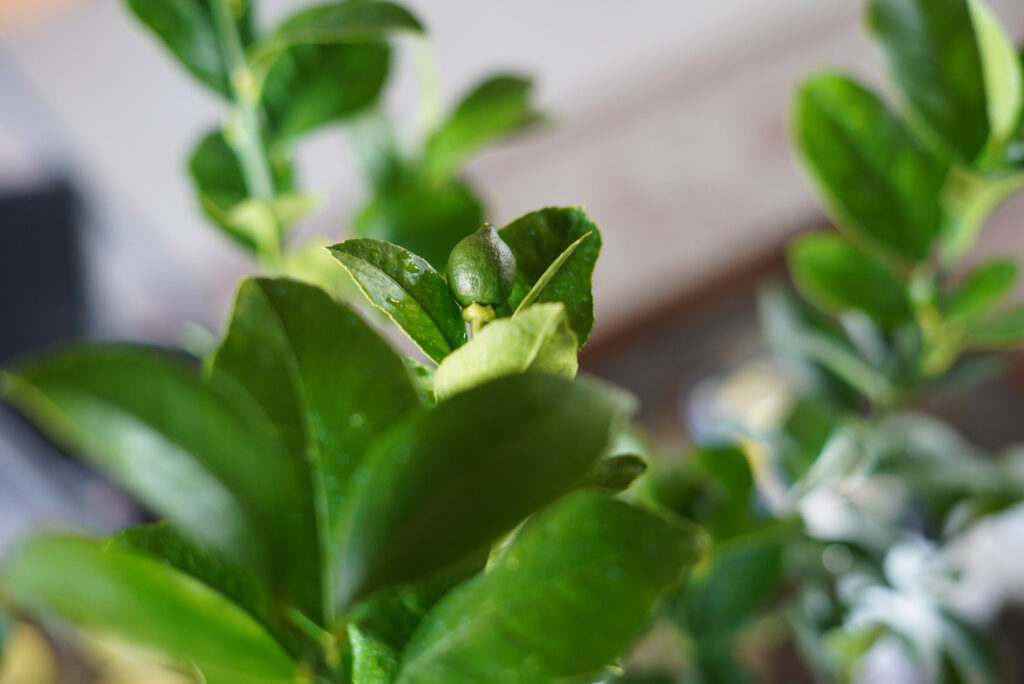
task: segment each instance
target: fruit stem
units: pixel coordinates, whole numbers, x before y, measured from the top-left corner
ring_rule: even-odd
[[[470,323],[472,335],[476,336],[484,327],[495,319],[496,315],[492,306],[474,302],[462,309],[462,319]]]

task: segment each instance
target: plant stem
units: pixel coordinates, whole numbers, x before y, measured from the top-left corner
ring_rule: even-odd
[[[270,204],[276,195],[268,152],[264,143],[259,104],[259,90],[246,58],[231,7],[231,0],[213,0],[210,4],[222,54],[229,73],[233,104],[232,126],[225,136],[236,153],[248,193],[253,198],[267,204],[272,224],[272,236],[265,236],[258,240],[259,256],[263,268],[271,273],[283,270],[280,226]]]

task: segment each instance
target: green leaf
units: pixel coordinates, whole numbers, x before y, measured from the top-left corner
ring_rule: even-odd
[[[517,305],[513,317],[517,315],[537,300],[543,294],[557,274],[561,271],[565,263],[571,256],[583,241],[587,239],[593,233],[587,233],[567,247],[557,259],[550,265]]]
[[[249,56],[249,62],[259,69],[268,69],[276,58],[290,47],[302,45],[327,46],[358,43],[376,43],[384,40],[394,34],[404,32],[423,33],[423,26],[408,10],[394,3],[369,0],[334,2],[303,9],[285,20],[279,27],[273,37],[253,47]]]
[[[228,381],[202,383],[193,370],[165,354],[128,344],[76,348],[19,365],[6,378],[5,397],[54,437],[84,457],[154,511],[177,521],[182,527],[242,563],[280,570],[295,541],[296,514],[300,506],[302,469],[286,456],[282,445],[251,398]]]
[[[969,0],[969,8],[975,32],[983,69],[991,143],[1002,146],[1015,134],[1020,121],[1024,92],[1021,65],[1016,49],[990,8],[981,0]]]
[[[439,363],[467,340],[466,324],[444,278],[428,262],[405,249],[383,241],[363,238],[348,240],[328,248],[334,256],[344,266],[370,301],[393,320],[430,358]]]
[[[483,224],[483,207],[471,188],[458,179],[437,186],[422,178],[414,177],[378,193],[367,205],[360,210],[354,220],[354,230],[358,235],[394,243],[424,258],[436,269],[444,270],[450,250],[462,239],[477,230]]]
[[[964,338],[964,347],[983,350],[993,350],[1014,349],[1024,344],[1024,306],[1019,306],[1008,310],[993,314],[973,326],[966,334]]]
[[[278,57],[267,74],[262,93],[262,100],[273,135],[280,138],[293,138],[310,132],[322,126],[338,122],[371,106],[377,99],[386,81],[390,64],[390,49],[385,44],[340,45],[297,45],[289,48]]]
[[[231,96],[230,77],[220,46],[210,3],[218,0],[126,0],[130,11],[161,41],[192,75],[209,87],[226,97]],[[247,44],[252,40],[253,30],[252,12],[249,0],[240,0],[232,3],[236,18],[236,27],[243,45]]]
[[[243,173],[237,157],[219,129],[205,136],[192,154],[189,163],[189,170],[202,208],[205,214],[230,237],[243,246],[253,251],[258,251],[260,245],[272,241],[276,244],[280,237],[275,232],[274,222],[268,227],[258,221],[245,221],[245,214],[240,214],[240,208],[251,202]],[[270,159],[276,188],[280,193],[289,190],[292,184],[291,163],[277,151],[272,149]]]
[[[975,318],[986,311],[1008,293],[1016,281],[1018,273],[1018,266],[1010,260],[999,259],[987,262],[979,266],[969,273],[950,299],[946,312],[947,318],[963,320]]]
[[[688,528],[606,496],[578,492],[528,523],[487,573],[459,587],[439,603],[428,616],[406,650],[397,684],[463,684],[504,681],[512,673],[532,684],[547,684],[590,673],[610,663],[636,639],[647,625],[652,606],[665,591],[677,583],[699,554],[699,538]]]
[[[248,684],[295,681],[296,667],[282,647],[247,613],[216,591],[160,561],[122,549],[106,547],[94,540],[69,536],[40,536],[17,549],[7,561],[2,575],[4,590],[15,602],[30,609],[52,612],[83,627],[112,633],[135,644],[161,652],[183,664],[193,663],[227,680]]]
[[[601,459],[588,476],[590,486],[607,492],[616,493],[624,491],[630,487],[634,481],[647,471],[647,463],[642,457],[632,454],[622,454]]]
[[[434,376],[434,394],[439,401],[498,377],[532,371],[555,374],[570,378],[575,377],[578,368],[576,339],[569,324],[564,305],[556,303],[534,305],[515,318],[496,320],[489,324],[468,343],[445,358],[438,367]]]
[[[530,94],[533,85],[529,79],[512,75],[491,76],[473,88],[461,101],[444,124],[431,137],[427,144],[424,165],[429,177],[437,179],[451,178],[471,156],[488,144],[538,123],[542,117],[531,107]]]
[[[858,240],[912,261],[923,259],[942,232],[944,217],[940,202],[946,171],[946,166],[922,146],[899,118],[873,93],[845,76],[827,73],[813,77],[799,89],[795,100],[793,126],[797,148],[835,222]]]
[[[285,279],[258,278],[245,280],[240,287],[230,327],[212,362],[213,369],[235,377],[260,404],[296,462],[314,471],[317,516],[321,534],[334,539],[341,524],[340,515],[348,501],[349,479],[362,460],[367,447],[374,438],[420,404],[418,397],[401,357],[355,313],[316,287]],[[308,582],[319,585],[319,573],[330,574],[332,560],[327,550],[322,547],[320,560],[309,555],[314,550],[308,546],[306,556],[291,559],[293,565],[306,568]],[[317,527],[311,520],[309,534]]]
[[[860,310],[884,327],[891,327],[912,319],[903,284],[885,266],[836,235],[825,233],[811,233],[799,237],[791,242],[787,251],[787,259],[793,280],[804,296],[823,311],[836,315],[852,310]]]
[[[341,548],[341,563],[338,578],[339,598],[343,606],[383,586],[410,581],[455,561],[514,527],[525,517],[578,485],[608,445],[613,422],[624,411],[621,396],[588,383],[573,382],[551,375],[529,374],[501,378],[463,393],[391,431],[374,444],[357,479],[353,480],[351,514]]]
[[[870,0],[867,21],[881,52],[882,58],[891,78],[901,90],[912,113],[939,141],[966,162],[974,161],[985,145],[990,132],[984,68],[967,0]]]
[[[562,302],[566,307],[569,321],[581,347],[588,338],[594,324],[592,286],[592,275],[602,244],[600,233],[582,208],[548,208],[527,214],[501,229],[499,234],[512,250],[517,262],[516,284],[508,305],[514,310],[531,289],[568,248],[589,233],[594,234],[579,246],[557,271],[537,298],[538,302]]]

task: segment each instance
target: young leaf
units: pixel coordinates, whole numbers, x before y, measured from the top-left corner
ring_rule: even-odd
[[[477,230],[483,223],[483,207],[471,188],[459,179],[438,185],[431,183],[420,177],[409,178],[377,194],[372,201],[361,209],[354,219],[354,231],[361,236],[394,243],[424,258],[436,269],[444,270],[450,251],[461,239]]]
[[[532,371],[557,374],[572,379],[578,370],[576,337],[569,325],[564,305],[556,303],[534,305],[515,318],[499,319],[489,324],[467,344],[451,354],[440,363],[434,375],[434,394],[439,401],[498,377]]]
[[[537,300],[542,295],[549,285],[581,243],[593,234],[588,232],[569,246],[546,270],[518,304],[514,312],[513,317],[517,315]]]
[[[383,241],[364,238],[348,240],[328,248],[350,274],[370,301],[393,320],[432,359],[438,363],[467,340],[466,325],[461,316],[461,310],[455,301],[444,278],[427,261],[400,247]]]
[[[13,601],[26,608],[51,612],[86,628],[112,633],[128,641],[165,654],[183,664],[191,663],[238,684],[265,684],[293,682],[297,668],[284,650],[251,616],[216,591],[160,561],[119,548],[106,548],[96,540],[69,536],[46,536],[37,538],[15,550],[4,566],[2,577],[4,589]]]
[[[994,314],[972,327],[964,337],[964,346],[972,349],[989,350],[1014,349],[1024,344],[1024,306],[1020,306]]]
[[[497,538],[532,513],[578,485],[607,446],[612,426],[623,410],[621,397],[588,383],[573,382],[551,375],[529,374],[501,378],[465,392],[389,432],[373,445],[360,476],[352,484],[349,526],[342,540],[338,588],[342,606],[381,587],[410,581],[453,562]]]
[[[916,119],[921,121],[937,139],[966,162],[974,161],[985,145],[990,132],[984,68],[967,0],[870,0],[868,22],[891,78],[902,91]]]
[[[212,13],[211,3],[220,0],[126,0],[131,11],[175,56],[189,72],[204,84],[226,97],[231,97],[230,78],[222,53]],[[248,0],[241,0],[231,4],[239,10],[235,12],[236,28],[244,46],[252,40],[253,26],[251,6]]]
[[[499,682],[515,673],[518,681],[547,684],[590,673],[612,662],[646,627],[653,604],[668,589],[677,583],[699,554],[700,541],[690,529],[614,499],[591,493],[575,493],[525,525],[487,573],[461,586],[442,600],[428,615],[406,650],[397,684],[474,684],[478,682]]]
[[[481,148],[512,133],[534,125],[542,119],[533,109],[530,102],[531,80],[522,77],[509,75],[492,76],[476,86],[463,99],[440,129],[434,133],[427,144],[424,164],[427,175],[431,178],[442,180],[453,177],[467,160]]]
[[[794,282],[805,297],[824,311],[837,315],[850,310],[861,310],[883,327],[891,327],[912,319],[903,284],[884,266],[837,235],[826,233],[812,233],[801,236],[790,243],[787,253],[787,259]]]
[[[911,261],[923,259],[941,233],[944,219],[940,198],[946,174],[946,166],[921,145],[900,119],[873,93],[845,76],[827,73],[818,75],[803,85],[796,96],[793,123],[796,146],[827,207],[838,225],[859,240]]]
[[[310,132],[322,126],[340,121],[372,105],[377,99],[387,78],[390,62],[390,50],[386,44],[297,45],[289,48],[278,57],[267,74],[262,93],[262,100],[272,133],[278,138],[293,138]]]
[[[1024,88],[1021,65],[1016,49],[1000,25],[998,20],[986,3],[981,0],[969,0],[969,7],[982,63],[991,141],[1001,145],[1010,139],[1018,128],[1022,111]]]
[[[285,279],[258,278],[245,280],[240,287],[233,316],[225,339],[212,361],[212,369],[234,376],[261,405],[296,460],[313,468],[322,491],[317,491],[320,523],[331,522],[320,533],[333,537],[339,526],[339,516],[345,505],[349,478],[360,463],[370,441],[420,404],[401,357],[355,313],[316,287]],[[306,559],[305,563],[317,570],[316,560]]]
[[[182,527],[243,563],[264,569],[281,564],[293,541],[295,511],[300,509],[301,474],[250,398],[238,388],[225,382],[203,383],[192,370],[168,356],[146,348],[126,346],[81,347],[20,365],[6,379],[5,398],[155,511],[178,522]]]
[[[974,269],[952,295],[947,308],[947,318],[963,320],[975,318],[986,311],[1007,293],[1017,279],[1018,269],[1014,262],[1000,259],[987,262]]]
[[[536,299],[540,302],[561,302],[565,305],[570,323],[581,347],[586,342],[594,323],[591,283],[593,271],[601,248],[600,233],[582,208],[548,208],[525,215],[500,230],[500,236],[508,244],[516,258],[517,264],[516,285],[508,305],[514,310],[535,284],[539,282],[551,265],[573,244],[589,233],[594,233],[578,247],[551,278],[544,290]]]
[[[259,222],[238,222],[237,208],[249,199],[248,189],[237,157],[219,129],[206,135],[194,151],[189,163],[189,168],[201,206],[205,214],[230,237],[243,246],[257,252],[259,245],[280,239],[277,234],[270,234],[267,228],[259,229]],[[292,172],[290,163],[280,154],[271,154],[271,163],[276,189],[281,192],[289,190],[292,184]]]

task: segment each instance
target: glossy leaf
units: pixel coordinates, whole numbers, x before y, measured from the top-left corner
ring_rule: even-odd
[[[285,279],[255,278],[242,282],[228,332],[212,363],[214,369],[235,377],[261,405],[296,460],[310,466],[317,473],[320,523],[326,515],[331,530],[338,530],[341,511],[345,508],[350,477],[361,462],[368,445],[378,435],[419,405],[418,397],[401,357],[354,312],[316,287]]]
[[[74,349],[17,366],[7,379],[4,397],[71,449],[79,453],[151,509],[178,522],[185,529],[242,562],[265,568],[283,563],[293,534],[294,512],[299,509],[301,471],[289,458],[252,399],[227,382],[203,383],[191,369],[165,354],[133,346],[94,346]]]
[[[517,262],[516,284],[508,304],[513,310],[565,250],[588,233],[594,234],[582,242],[553,277],[537,298],[537,302],[561,302],[565,305],[569,320],[580,346],[585,343],[593,327],[592,275],[602,244],[600,233],[581,207],[548,208],[525,215],[501,229],[499,234],[512,250]]]
[[[438,363],[467,340],[466,324],[444,278],[427,261],[400,247],[383,241],[363,238],[345,241],[329,248],[334,257],[344,266],[370,301],[393,320],[432,359]]]
[[[791,242],[787,251],[787,258],[791,274],[801,293],[822,310],[837,315],[852,310],[861,310],[882,326],[890,327],[911,319],[911,314],[903,285],[885,266],[836,235],[825,233],[810,233]]]
[[[994,314],[979,322],[968,331],[964,339],[964,346],[969,348],[987,350],[1013,349],[1024,345],[1024,306],[1020,306]]]
[[[799,90],[795,101],[793,123],[796,146],[826,205],[837,224],[858,240],[912,261],[923,259],[942,232],[944,217],[940,202],[946,171],[946,166],[924,148],[904,124],[876,95],[845,76],[825,73],[814,77]]]
[[[30,609],[51,612],[86,628],[112,633],[128,641],[165,654],[183,664],[192,663],[219,676],[243,684],[265,684],[294,681],[296,667],[284,650],[251,616],[217,592],[160,561],[122,549],[106,547],[95,540],[70,536],[42,536],[15,550],[4,566],[2,577],[4,590],[15,602]]]
[[[444,270],[450,250],[464,237],[476,231],[484,221],[482,205],[470,187],[458,180],[436,185],[417,177],[404,181],[377,194],[372,201],[360,210],[354,220],[354,230],[358,235],[394,243],[424,258],[436,269]]]
[[[968,4],[982,63],[990,133],[993,143],[1002,144],[1009,140],[1017,130],[1021,117],[1024,92],[1021,64],[1014,46],[990,8],[981,0],[968,0]]]
[[[284,138],[293,138],[310,132],[322,126],[338,122],[371,106],[377,99],[387,78],[390,64],[390,50],[385,44],[297,45],[289,48],[276,58],[266,77],[262,92],[262,101],[274,136]]]
[[[1018,268],[1014,262],[1007,260],[993,260],[979,266],[967,275],[950,299],[947,309],[947,317],[951,319],[971,319],[986,311],[1008,293],[1017,279]]]
[[[429,178],[446,179],[454,176],[465,162],[483,147],[512,133],[522,130],[539,122],[542,117],[531,107],[530,94],[533,85],[529,79],[511,75],[492,76],[474,87],[462,100],[439,130],[433,134],[427,144],[424,164]]]
[[[418,630],[405,653],[398,684],[455,684],[502,681],[514,673],[519,681],[545,684],[591,673],[613,661],[646,627],[652,606],[662,593],[677,583],[699,554],[699,543],[692,530],[612,498],[590,493],[577,493],[527,523],[487,573],[459,587],[437,605]]]
[[[250,199],[249,194],[238,158],[225,139],[221,131],[217,130],[206,135],[195,150],[189,162],[189,170],[202,208],[205,214],[230,237],[243,246],[256,252],[261,244],[279,239],[274,226],[264,227],[258,222],[240,220],[238,208]],[[276,189],[281,192],[289,190],[292,184],[292,174],[290,162],[279,153],[273,152],[270,158]]]
[[[535,302],[547,289],[552,281],[562,269],[567,261],[584,240],[593,234],[587,233],[564,250],[559,256],[545,271],[518,303],[513,316],[517,315]]]
[[[965,161],[973,161],[984,147],[990,132],[984,69],[967,0],[870,0],[868,22],[891,78],[902,91],[909,108],[938,140]]]
[[[578,485],[608,445],[613,422],[625,408],[621,397],[591,383],[572,382],[551,375],[529,374],[498,379],[463,393],[391,431],[373,445],[359,478],[353,481],[350,523],[343,538],[338,586],[342,605],[382,587],[410,581],[455,561],[514,527],[526,516]]]
[[[445,358],[434,373],[434,394],[439,401],[498,377],[532,371],[559,375],[572,379],[578,370],[576,338],[569,324],[564,305],[557,303],[533,305],[515,318],[499,319],[489,324],[468,343]]]
[[[219,0],[127,0],[127,5],[133,14],[162,42],[190,73],[203,83],[226,97],[230,96],[230,75],[221,51],[212,13],[211,3]],[[248,0],[241,0],[231,4],[240,11],[236,13],[236,27],[243,45],[249,43],[253,33],[251,8]]]

